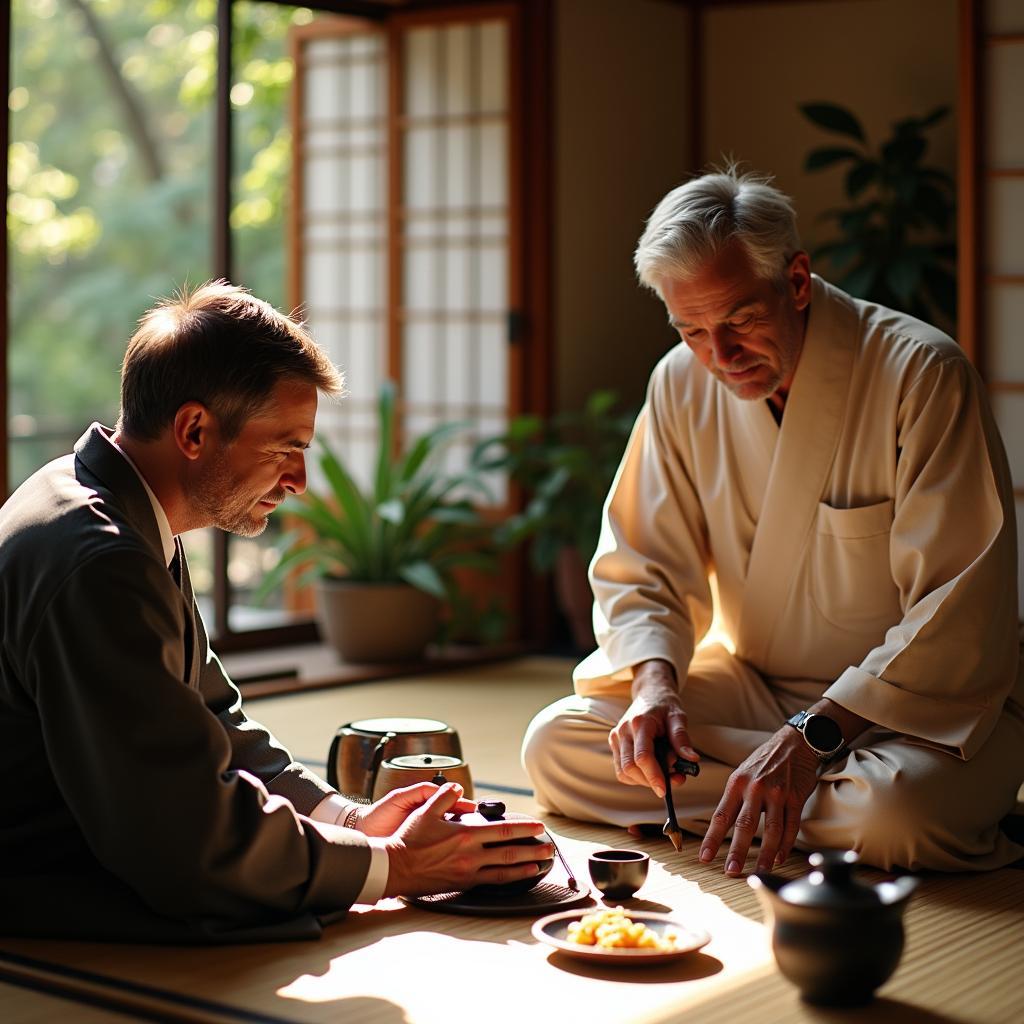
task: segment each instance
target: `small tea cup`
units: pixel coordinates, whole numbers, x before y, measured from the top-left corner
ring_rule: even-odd
[[[649,867],[649,855],[641,851],[622,849],[604,849],[591,854],[588,863],[589,875],[596,888],[608,899],[620,899],[632,897],[646,880]]]

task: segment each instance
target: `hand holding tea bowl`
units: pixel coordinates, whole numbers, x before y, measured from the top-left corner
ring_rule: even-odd
[[[592,882],[605,898],[613,900],[627,899],[635,895],[646,880],[649,867],[649,855],[641,851],[625,849],[604,849],[592,853],[588,860],[588,869]]]

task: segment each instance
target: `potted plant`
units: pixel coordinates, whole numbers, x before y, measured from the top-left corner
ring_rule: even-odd
[[[844,138],[844,144],[815,148],[806,157],[805,170],[812,172],[840,165],[845,166],[844,188],[849,205],[824,214],[838,225],[838,237],[816,248],[811,255],[825,258],[835,271],[836,284],[852,294],[930,321],[936,311],[953,323],[956,315],[955,243],[950,239],[955,203],[955,183],[948,173],[923,163],[928,144],[925,132],[948,115],[948,108],[940,107],[920,118],[910,117],[893,123],[891,136],[875,149],[869,146],[861,122],[848,110],[835,104],[813,103],[799,107],[810,122]]]
[[[281,557],[259,588],[264,595],[296,569],[305,569],[299,580],[315,579],[321,632],[347,662],[396,662],[418,659],[437,632],[442,604],[456,594],[452,575],[459,566],[493,567],[493,555],[488,553],[489,531],[468,495],[472,490],[487,495],[476,472],[448,473],[439,468],[440,457],[462,425],[448,422],[415,439],[403,453],[394,454],[395,386],[387,381],[381,388],[378,404],[379,444],[371,488],[360,489],[341,457],[321,439],[319,465],[328,488],[324,495],[310,489],[290,504],[290,513],[303,521],[304,527],[284,538]]]
[[[575,646],[581,651],[593,648],[592,596],[585,572],[597,545],[604,503],[635,418],[635,413],[616,411],[617,397],[613,391],[600,390],[592,394],[581,411],[568,411],[546,419],[531,414],[515,418],[505,434],[480,441],[473,454],[473,466],[480,472],[502,470],[523,489],[527,500],[523,509],[499,526],[496,539],[506,548],[528,541],[531,567],[538,573],[554,572],[556,594],[562,611],[570,626]]]

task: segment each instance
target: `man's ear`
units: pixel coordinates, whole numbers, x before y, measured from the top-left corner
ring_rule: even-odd
[[[809,256],[805,250],[799,250],[790,260],[787,270],[787,289],[793,300],[795,309],[799,311],[803,310],[810,304],[812,284]]]
[[[215,418],[206,406],[196,401],[189,401],[180,406],[175,415],[173,423],[173,436],[177,447],[186,458],[193,461],[199,458],[214,442],[214,434],[216,427]]]

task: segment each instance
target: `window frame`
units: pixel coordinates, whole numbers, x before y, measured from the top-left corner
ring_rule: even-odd
[[[320,13],[346,15],[377,22],[439,16],[449,10],[453,18],[472,9],[502,8],[516,10],[522,33],[519,43],[524,49],[522,80],[513,85],[522,91],[516,107],[529,127],[529,144],[521,147],[529,156],[513,170],[521,204],[533,202],[531,217],[521,215],[509,303],[529,324],[528,334],[520,340],[510,407],[544,413],[550,411],[551,372],[549,316],[550,218],[549,114],[546,98],[550,54],[551,11],[544,0],[476,0],[471,4],[450,0],[446,3],[387,0],[261,0],[279,5],[308,7]],[[232,155],[233,131],[230,91],[234,75],[232,54],[234,0],[219,0],[212,26],[217,30],[217,80],[214,104],[213,195],[211,222],[211,276],[233,280],[233,249],[230,225],[233,167]],[[213,530],[214,581],[211,638],[219,651],[230,652],[313,642],[319,637],[312,618],[280,626],[238,631],[229,626],[233,592],[227,572],[230,536],[222,531]],[[0,499],[9,494],[8,305],[8,235],[6,221],[0,227],[0,368]],[[0,19],[0,81],[7,96],[10,86],[12,9],[9,4]],[[9,116],[0,117],[0,145],[5,153],[9,144]],[[530,624],[542,621],[544,601],[530,603],[533,613],[526,632],[536,635]],[[525,140],[523,122],[511,126]],[[289,267],[291,289],[295,271]]]

